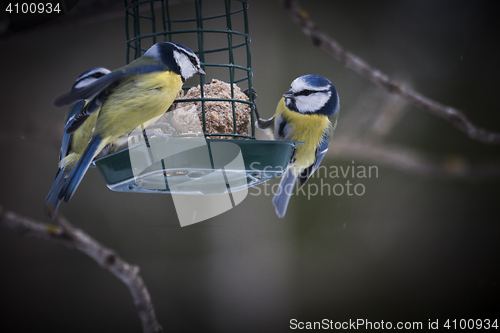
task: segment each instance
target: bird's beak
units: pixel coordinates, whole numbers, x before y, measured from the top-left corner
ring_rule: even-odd
[[[200,67],[197,72],[199,75],[206,75],[205,71]]]
[[[293,98],[293,91],[291,90],[287,91],[283,96],[283,97],[288,98]]]

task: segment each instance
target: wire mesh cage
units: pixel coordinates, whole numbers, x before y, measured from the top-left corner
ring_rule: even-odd
[[[250,38],[248,28],[247,1],[237,0],[224,0],[224,12],[219,14],[208,14],[209,8],[205,10],[202,0],[196,0],[187,4],[195,14],[195,18],[184,18],[174,19],[170,3],[176,1],[148,0],[144,1],[130,0],[125,0],[125,19],[127,44],[127,62],[139,57],[152,45],[161,41],[172,41],[187,45],[193,49],[198,56],[207,75],[203,76],[198,76],[201,96],[197,98],[178,98],[174,103],[201,101],[201,120],[204,137],[221,137],[255,139],[255,128],[252,109],[253,105],[253,95],[248,95],[248,100],[235,97],[234,84],[245,84],[245,88],[251,89],[252,85],[251,81],[252,77],[250,47]],[[215,133],[207,131],[206,106],[207,102],[230,102],[232,114],[232,127],[228,133]],[[221,79],[229,84],[230,98],[215,98],[205,96],[204,86],[207,76]],[[236,109],[238,103],[247,104],[250,108],[248,113],[250,130],[248,134],[238,133]],[[188,90],[193,87],[188,84],[182,90]]]
[[[248,12],[248,3],[244,0],[193,1],[165,0],[125,0],[126,57],[127,63],[143,55],[153,44],[165,41],[176,42],[190,47],[198,56],[206,74],[189,79],[167,113],[148,129],[130,135],[128,148],[95,161],[109,188],[117,191],[151,193],[217,194],[226,189],[214,186],[216,179],[215,170],[223,169],[226,183],[233,181],[231,187],[233,191],[253,186],[278,176],[286,167],[298,142],[255,140],[254,107],[254,94],[244,94],[242,90],[252,91],[252,77]],[[160,128],[167,137],[156,135]],[[206,76],[213,78],[210,82],[206,82]],[[241,163],[232,163],[241,157]],[[194,129],[191,123],[198,123]]]

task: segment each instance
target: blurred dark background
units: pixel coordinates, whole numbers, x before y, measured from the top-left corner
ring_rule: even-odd
[[[247,332],[280,332],[289,330],[289,320],[306,321],[364,319],[375,321],[422,321],[426,325],[429,319],[492,319],[500,317],[499,266],[500,253],[499,178],[485,176],[479,181],[406,172],[395,167],[329,154],[322,164],[329,166],[377,165],[379,178],[349,180],[363,183],[367,192],[362,196],[293,196],[285,219],[277,219],[269,196],[256,196],[254,188],[238,207],[202,223],[180,228],[170,195],[111,193],[96,169],[90,170],[70,203],[62,205],[60,211],[68,220],[117,252],[127,261],[140,266],[160,322],[166,331]],[[337,2],[325,1],[300,1],[318,26],[375,67],[436,100],[463,110],[476,125],[500,132],[500,64],[500,25],[494,1],[384,1]],[[56,173],[65,110],[52,107],[51,100],[69,89],[77,76],[88,68],[103,66],[112,69],[125,65],[125,29],[123,16],[104,18],[99,19],[61,26],[40,26],[1,37],[0,50],[3,87],[0,91],[0,203],[5,208],[48,223],[42,204]],[[137,332],[142,328],[126,286],[85,255],[52,242],[19,236],[16,232],[4,229],[0,230],[0,295],[1,313],[0,330],[70,332]],[[341,101],[339,136],[352,130],[343,118],[375,111],[389,95],[318,48],[295,26],[277,1],[250,1],[249,10],[253,77],[261,115],[271,117],[279,99],[296,77],[311,73],[324,75],[336,85]],[[384,141],[434,156],[458,157],[472,163],[496,163],[500,157],[500,147],[474,142],[446,122],[410,105]],[[172,6],[173,11],[183,17],[194,17],[193,2]],[[222,0],[205,1],[205,9],[223,11]],[[80,1],[74,10],[93,1]],[[5,33],[7,18],[3,17],[1,27]],[[346,180],[322,179],[330,184]]]

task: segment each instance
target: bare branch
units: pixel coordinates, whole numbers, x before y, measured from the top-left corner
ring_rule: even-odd
[[[470,138],[484,143],[495,144],[500,144],[500,133],[496,132],[492,132],[476,126],[468,120],[464,113],[452,107],[441,104],[423,95],[392,79],[343,47],[335,40],[325,33],[321,31],[309,17],[308,13],[301,8],[296,0],[280,0],[282,4],[293,20],[312,41],[314,45],[319,46],[333,56],[347,67],[351,69],[392,93],[398,94],[415,105],[451,123],[457,128],[467,134]]]
[[[406,173],[419,175],[423,177],[432,177],[444,179],[454,179],[475,182],[488,181],[500,179],[500,161],[491,161],[475,164],[471,164],[463,157],[456,155],[451,155],[438,157],[426,154],[409,148],[396,145],[371,143],[371,142],[354,140],[349,137],[343,136],[335,136],[334,143],[330,147],[328,155],[334,156],[346,159],[354,159],[375,165],[382,166],[401,171]]]
[[[10,211],[6,211],[0,205],[0,225],[17,231],[23,235],[28,235],[59,242],[71,248],[75,248],[84,253],[93,259],[103,268],[109,271],[124,283],[128,288],[134,300],[134,304],[141,320],[144,332],[163,332],[162,328],[157,321],[153,305],[151,301],[149,293],[139,272],[139,267],[131,265],[122,259],[111,249],[104,246],[83,231],[72,226],[65,218],[60,215],[56,215],[56,220],[60,225],[46,223],[22,216]]]

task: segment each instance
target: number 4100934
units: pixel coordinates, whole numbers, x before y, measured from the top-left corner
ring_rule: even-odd
[[[49,2],[45,3],[9,3],[7,6],[5,11],[11,14],[33,14],[37,13],[42,14],[59,13],[61,12],[59,2],[53,4]]]
[[[467,319],[469,320],[463,319],[458,320],[456,319],[451,320],[447,319],[444,325],[444,328],[449,329],[487,329],[485,330],[492,329],[498,329],[499,326],[496,319],[492,320],[488,319]]]

